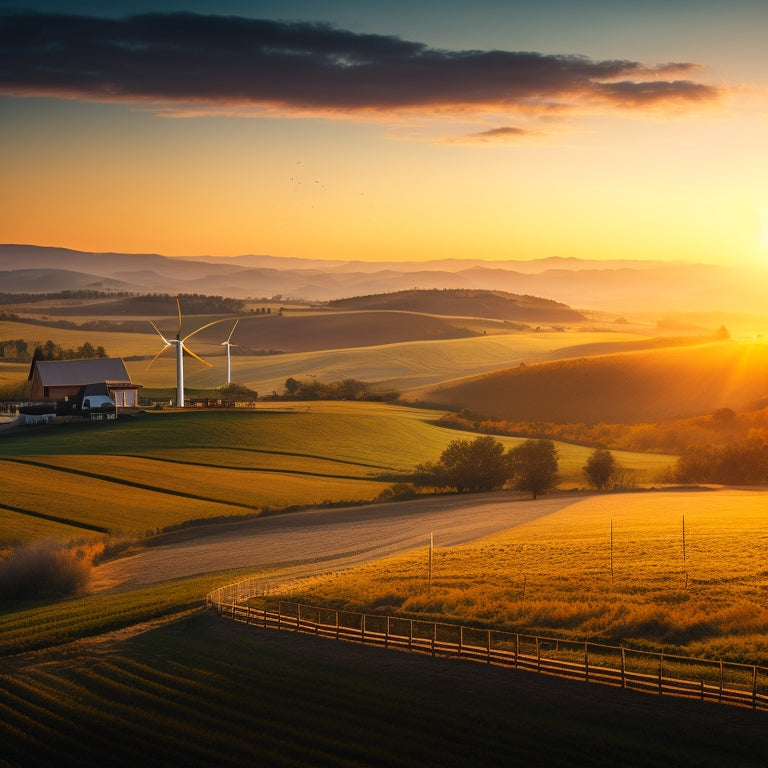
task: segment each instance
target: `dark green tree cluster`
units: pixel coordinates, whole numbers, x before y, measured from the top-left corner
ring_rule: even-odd
[[[558,466],[556,446],[550,440],[527,440],[505,452],[502,442],[491,436],[481,436],[472,441],[460,439],[452,441],[443,452],[438,462],[428,462],[417,467],[414,477],[414,484],[439,488],[454,488],[459,492],[477,492],[494,490],[508,485],[518,490],[532,493],[534,498],[553,489],[559,480],[557,472]]]
[[[677,461],[674,472],[674,481],[684,483],[711,483],[728,485],[761,484],[768,482],[768,441],[761,437],[755,437],[737,443],[715,446],[693,447],[683,453]]]
[[[324,384],[314,379],[310,381],[302,381],[289,377],[285,383],[285,399],[298,400],[349,400],[353,401],[374,400],[385,400],[396,399],[398,393],[383,393],[375,388],[371,384],[351,378]]]
[[[602,490],[609,487],[615,476],[618,470],[618,465],[612,453],[608,449],[598,448],[593,451],[588,458],[587,463],[583,468],[584,473],[591,485],[598,490]]]
[[[28,349],[28,343],[22,339],[17,339],[13,340],[0,340],[0,357],[15,359],[22,362],[30,359],[30,355]]]
[[[37,345],[33,354],[33,359],[42,361],[104,358],[109,357],[102,346],[94,347],[90,342],[86,342],[76,348],[69,348],[65,349],[49,340],[43,345]]]
[[[185,314],[233,314],[244,310],[245,304],[243,300],[218,296],[210,296],[202,294],[179,294],[178,298]],[[160,293],[149,294],[131,297],[131,301],[140,304],[148,299],[162,301],[171,304],[175,307],[176,295],[172,295]]]
[[[221,387],[218,391],[222,398],[229,399],[247,401],[252,401],[258,399],[258,392],[244,385],[232,382]]]

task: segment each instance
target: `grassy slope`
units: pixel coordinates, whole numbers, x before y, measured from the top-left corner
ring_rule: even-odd
[[[764,714],[666,699],[473,664],[435,659],[235,625],[212,616],[199,615],[126,641],[100,654],[50,661],[46,665],[0,664],[0,731],[5,765],[153,765],[374,766],[528,765],[533,766],[761,765],[765,743]]]
[[[515,368],[457,381],[423,391],[419,395],[427,402],[464,408],[489,417],[512,420],[627,423],[708,413],[726,406],[738,411],[756,407],[768,396],[768,345],[726,342],[701,346],[638,352],[567,360]]]
[[[232,379],[255,389],[261,394],[282,393],[286,378],[309,379],[314,377],[323,382],[352,378],[382,383],[398,391],[429,387],[460,376],[503,369],[519,364],[547,360],[569,346],[595,343],[638,342],[646,338],[635,334],[608,334],[590,331],[570,331],[566,332],[545,332],[491,333],[473,338],[418,341],[369,347],[363,345],[346,349],[333,349],[257,357],[232,356]],[[171,386],[175,380],[175,367],[169,356],[159,359],[148,372],[144,361],[126,364],[133,380],[149,387]],[[185,379],[189,386],[208,387],[221,386],[224,380],[225,363],[212,358],[213,369],[191,360],[185,367]]]
[[[392,483],[390,477],[413,470],[417,464],[437,459],[450,441],[471,436],[431,424],[432,412],[380,403],[312,403],[309,409],[290,412],[149,412],[137,418],[108,424],[67,425],[41,428],[0,439],[0,466],[7,477],[1,505],[17,509],[0,509],[3,526],[0,545],[37,538],[42,534],[66,540],[78,535],[93,537],[93,527],[101,527],[115,534],[142,534],[196,519],[257,513],[264,507],[278,508],[334,501],[371,500]],[[578,446],[560,444],[560,469],[565,487],[583,485],[582,469],[590,451]],[[624,466],[635,469],[640,480],[650,480],[673,461],[671,456],[616,454]],[[507,447],[519,442],[514,438],[502,438]],[[49,519],[27,517],[24,510]]]

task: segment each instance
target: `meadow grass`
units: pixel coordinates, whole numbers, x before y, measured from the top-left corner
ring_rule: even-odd
[[[768,663],[768,586],[766,508],[765,492],[723,490],[690,492],[658,492],[596,495],[578,502],[558,512],[472,544],[449,548],[436,548],[433,559],[432,586],[428,588],[427,551],[423,549],[299,584],[291,594],[291,599],[355,610],[397,613],[581,640],[600,640],[653,650],[673,650],[696,656],[764,664]],[[683,515],[685,519],[685,559],[683,555]]]
[[[468,435],[433,423],[434,412],[376,403],[316,402],[307,410],[278,412],[267,409],[241,412],[216,411],[154,412],[108,424],[74,424],[33,430],[0,440],[0,467],[4,473],[3,504],[50,519],[45,531],[57,537],[73,535],[68,526],[49,527],[60,523],[101,528],[114,534],[145,534],[192,520],[256,513],[263,509],[373,500],[396,479],[413,471],[418,463],[437,460],[449,442]],[[561,486],[583,487],[583,468],[591,450],[582,447],[559,443]],[[620,453],[619,461],[634,473],[634,482],[652,482],[658,473],[672,464],[672,456]],[[25,534],[16,512],[3,513],[14,523],[0,532],[0,546],[35,540],[43,524],[36,520]],[[505,448],[520,443],[520,438],[502,437]]]

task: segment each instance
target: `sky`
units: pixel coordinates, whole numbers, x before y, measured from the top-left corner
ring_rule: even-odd
[[[765,265],[768,261],[768,7],[766,0],[539,0],[533,3],[510,0],[398,0],[159,2],[12,2],[0,3],[0,242],[56,246],[88,251],[149,252],[172,256],[262,254],[285,257],[374,261],[480,258],[490,260],[565,257]]]

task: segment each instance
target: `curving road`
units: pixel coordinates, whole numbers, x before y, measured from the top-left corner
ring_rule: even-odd
[[[428,546],[430,532],[434,533],[434,546],[449,546],[464,543],[545,516],[572,504],[584,497],[554,497],[535,500],[506,493],[489,493],[432,497],[410,501],[333,509],[314,509],[184,530],[162,536],[135,554],[105,563],[94,569],[90,590],[129,589],[176,578],[247,567],[260,570],[280,567],[287,570],[313,573],[372,560],[420,545]]]

